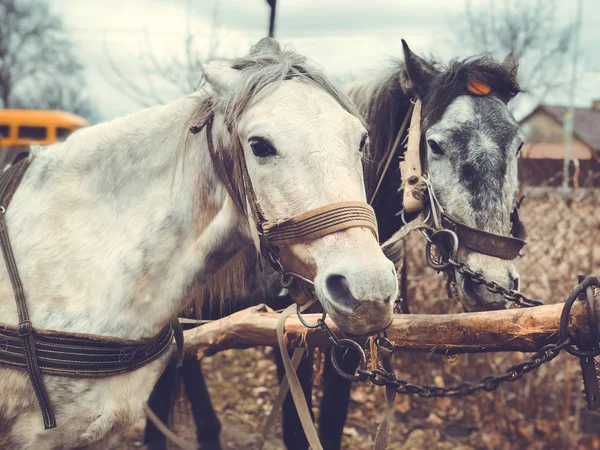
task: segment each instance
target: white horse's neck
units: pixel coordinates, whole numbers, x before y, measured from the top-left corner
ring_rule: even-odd
[[[198,103],[198,97],[188,97],[165,106],[155,107],[115,121],[79,131],[64,143],[41,150],[34,159],[12,201],[7,216],[9,231],[34,327],[136,338],[153,335],[184,306],[183,289],[195,274],[207,275],[236,250],[242,238],[237,213],[214,174],[204,134],[192,137],[187,150],[183,149],[189,119]],[[0,272],[0,322],[17,324],[12,291],[3,263]]]

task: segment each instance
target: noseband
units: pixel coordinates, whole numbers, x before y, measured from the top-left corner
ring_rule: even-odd
[[[338,202],[307,211],[293,217],[277,219],[267,219],[261,207],[255,192],[249,175],[241,141],[233,153],[234,165],[233,169],[228,169],[214,147],[212,131],[214,115],[210,115],[202,125],[190,127],[190,131],[195,134],[206,128],[206,137],[210,155],[218,175],[240,212],[253,220],[260,242],[260,250],[264,253],[270,263],[281,275],[284,287],[289,288],[295,278],[310,282],[306,277],[285,271],[279,253],[279,248],[313,240],[352,228],[365,228],[371,231],[376,240],[379,241],[376,217],[371,205],[358,201]],[[242,185],[240,190],[235,188],[232,173],[236,169],[241,172]],[[294,295],[296,302],[299,302],[298,298]],[[249,205],[250,211],[244,206]]]

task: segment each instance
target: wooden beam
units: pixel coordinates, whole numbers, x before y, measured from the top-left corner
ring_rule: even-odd
[[[563,303],[539,307],[472,313],[441,315],[396,315],[391,326],[387,331],[389,339],[394,343],[397,350],[433,352],[447,354],[499,351],[534,351],[546,344],[556,342],[558,338],[559,322]],[[246,309],[225,318],[185,331],[185,349],[187,354],[196,354],[199,358],[227,349],[240,349],[261,346],[277,346],[276,325],[279,315],[263,305]],[[286,336],[291,347],[305,344],[309,347],[326,347],[330,345],[322,330],[305,328],[295,315],[286,321]],[[584,302],[576,302],[571,311],[570,330],[576,335],[586,334],[588,330],[586,310]],[[314,324],[321,314],[306,314],[305,320]],[[328,324],[337,335],[342,336],[336,326],[328,319]]]

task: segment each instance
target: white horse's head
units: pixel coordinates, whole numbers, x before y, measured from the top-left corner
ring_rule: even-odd
[[[272,221],[291,217],[312,209],[337,202],[366,200],[362,171],[362,158],[368,133],[348,99],[327,80],[321,72],[308,64],[304,58],[293,52],[281,49],[274,40],[264,39],[253,47],[249,55],[234,61],[231,67],[205,67],[205,77],[214,90],[210,100],[210,108],[214,116],[214,139],[217,150],[225,160],[234,160],[233,153],[241,150],[254,191],[266,218]],[[376,239],[368,229],[353,228],[279,249],[286,269],[314,279],[316,293],[325,310],[342,329],[353,334],[365,334],[384,328],[390,323],[398,289],[394,265],[385,258]],[[254,221],[250,217],[248,231],[256,239]],[[243,192],[239,197],[248,201]],[[238,173],[237,188],[241,184]]]
[[[446,67],[432,64],[411,52],[404,41],[405,63],[403,83],[406,90],[422,100],[422,126],[428,171],[435,195],[446,212],[470,227],[505,236],[509,235],[518,190],[517,169],[518,156],[523,144],[522,132],[506,105],[519,91],[516,63],[510,57],[501,64],[485,57],[470,58],[464,61],[453,61]],[[512,261],[491,256],[459,246],[458,258],[467,262],[472,269],[508,288],[519,289],[519,277]],[[458,293],[466,310],[498,309],[506,306],[506,301],[501,295],[493,293],[457,272],[456,277]]]

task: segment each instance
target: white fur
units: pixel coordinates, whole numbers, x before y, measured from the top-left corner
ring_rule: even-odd
[[[187,152],[181,149],[200,94],[76,132],[66,142],[38,150],[7,212],[7,222],[33,325],[38,328],[107,335],[132,339],[153,336],[184,306],[183,291],[193,276],[208,277],[217,269],[206,265],[208,255],[218,252],[229,255],[250,238],[248,221],[237,211],[217,179],[206,147],[205,132],[192,138]],[[360,122],[310,82],[286,81],[247,109],[236,132],[244,139],[257,132],[270,137],[280,153],[268,161],[258,161],[252,154],[247,141],[243,141],[250,174],[262,206],[269,218],[285,217],[335,201],[365,199],[358,146],[364,130]],[[134,372],[105,379],[72,379],[43,376],[59,427],[44,432],[40,411],[25,373],[0,366],[0,420],[11,429],[0,437],[1,448],[70,448],[96,443],[141,417],[143,406],[165,364],[166,356]],[[396,296],[395,275],[375,240],[367,230],[355,229],[292,248],[291,253],[314,272],[321,297],[328,297],[322,279],[333,270],[343,270],[358,298],[377,300]],[[15,302],[4,264],[0,264],[0,320],[9,324],[17,324]],[[349,319],[358,330],[378,325],[383,315],[369,319],[336,315],[339,320]],[[226,141],[230,138],[217,114],[214,127],[215,141]]]
[[[489,125],[484,118],[478,116],[473,107],[473,97],[464,95],[456,98],[448,107],[440,120],[427,131],[426,140],[432,139],[442,146],[446,154],[440,156],[435,154],[428,148],[427,157],[430,177],[436,195],[448,213],[472,227],[503,235],[508,235],[511,223],[510,215],[514,207],[518,188],[517,169],[518,158],[517,150],[522,140],[521,132],[517,132],[515,142],[508,142],[506,155],[497,147],[500,143],[493,138]],[[495,201],[492,207],[485,211],[475,210],[470,202],[471,194],[463,184],[458,167],[451,162],[452,153],[468,155],[466,161],[475,164],[478,170],[488,175],[490,181],[503,182],[500,201]],[[482,254],[472,252],[462,246],[458,249],[460,258],[466,261],[472,269],[484,274],[487,279],[495,281],[507,287],[512,287],[512,280],[519,278],[513,262]],[[475,137],[469,140],[467,149],[456,148],[449,139],[450,133],[464,127],[474,129]],[[463,276],[457,273],[458,289],[463,304],[467,310],[476,310],[489,307],[472,298],[463,291]],[[506,172],[502,181],[498,174],[478,165],[479,161],[487,161],[495,158],[504,158],[506,162]],[[493,295],[483,287],[478,289],[480,297],[490,304],[502,305],[505,301],[498,295]],[[501,107],[506,112],[502,122],[517,129],[517,124],[507,108]],[[485,217],[484,223],[476,220],[477,215]],[[486,186],[481,186],[482,191]]]

